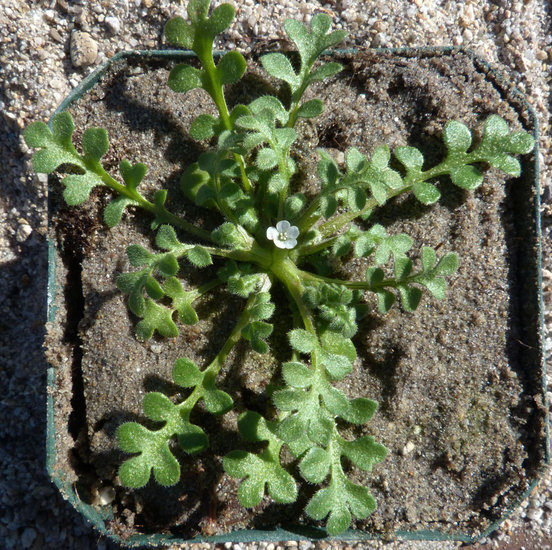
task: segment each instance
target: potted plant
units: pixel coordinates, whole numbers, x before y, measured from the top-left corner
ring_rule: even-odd
[[[115,59],[68,100],[48,125],[36,121],[24,132],[28,145],[39,149],[33,160],[36,171],[50,173],[64,167],[69,173],[51,184],[52,273],[48,354],[50,364],[49,470],[64,494],[104,531],[130,545],[167,543],[195,537],[236,541],[334,536],[356,538],[386,535],[471,540],[488,532],[531,488],[548,458],[542,358],[537,192],[528,183],[536,178],[530,154],[534,147],[532,114],[512,91],[504,101],[497,78],[471,54],[455,51],[336,53],[328,61],[322,54],[344,38],[325,15],[315,15],[309,29],[294,20],[283,24],[298,53],[265,53],[249,67],[237,51],[213,57],[213,39],[233,21],[233,7],[221,4],[209,16],[209,0],[190,1],[187,21],[174,17],[164,29],[169,42],[195,52],[140,53]]]

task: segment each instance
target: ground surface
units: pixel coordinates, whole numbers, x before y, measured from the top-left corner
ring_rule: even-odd
[[[145,0],[117,0],[92,2],[0,0],[0,111],[0,153],[3,169],[0,180],[0,385],[4,390],[0,403],[0,482],[1,486],[0,539],[3,548],[56,548],[77,549],[118,547],[100,537],[63,501],[44,473],[45,365],[41,347],[45,316],[47,253],[45,242],[45,181],[29,173],[29,153],[22,140],[22,129],[33,119],[47,120],[64,96],[98,64],[119,50],[162,47],[162,25],[171,16],[184,10],[177,2]],[[248,0],[238,3],[238,20],[219,47],[243,46],[246,50],[254,41],[282,39],[279,22],[290,16],[308,21],[313,12],[323,11],[333,16],[335,25],[350,30],[349,45],[386,46],[465,45],[506,72],[536,109],[541,129],[541,184],[543,192],[544,287],[549,327],[552,292],[550,233],[552,187],[550,180],[550,70],[552,59],[549,4],[546,0],[532,1],[437,2],[420,0],[308,2],[252,2]],[[549,475],[525,505],[499,532],[477,548],[542,549],[552,546],[549,533],[552,525],[552,482]],[[71,61],[70,42],[72,30],[89,32],[99,51],[91,66],[74,66],[80,61],[74,50]],[[452,543],[391,543],[388,548],[444,549],[457,547]],[[92,42],[81,57],[94,58]],[[547,337],[548,352],[552,346]]]

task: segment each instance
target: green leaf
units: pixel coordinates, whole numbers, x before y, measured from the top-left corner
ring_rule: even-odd
[[[251,343],[253,350],[259,353],[268,353],[268,346],[265,341],[273,331],[273,325],[262,321],[253,321],[247,324],[242,331],[242,336]]]
[[[351,423],[359,425],[367,423],[370,420],[377,409],[378,405],[375,401],[365,398],[355,398],[350,401],[350,406],[345,412],[340,415],[343,419]]]
[[[386,170],[391,157],[389,148],[385,145],[380,145],[374,150],[372,154],[371,161],[372,167],[377,170],[382,171]]]
[[[351,442],[341,440],[342,453],[348,458],[359,468],[366,471],[371,471],[374,464],[381,462],[386,458],[388,451],[384,446],[376,442],[372,436],[363,436]]]
[[[273,114],[274,119],[283,125],[287,123],[288,119],[288,113],[278,98],[271,96],[261,96],[250,103],[249,108],[254,115],[258,115],[262,111],[266,109],[270,110]]]
[[[518,131],[510,134],[504,141],[508,152],[518,154],[526,154],[532,151],[534,147],[535,141],[531,135],[524,131]]]
[[[321,386],[321,394],[325,407],[334,415],[342,416],[349,409],[349,401],[343,392],[327,383],[326,383]]]
[[[68,163],[80,166],[82,163],[77,161],[78,157],[63,149],[56,144],[53,144],[44,149],[37,151],[33,156],[32,162],[34,171],[40,173],[50,174],[62,164]]]
[[[446,283],[444,279],[440,277],[435,277],[424,281],[420,281],[436,299],[443,300],[446,294]]]
[[[53,134],[47,124],[42,121],[35,121],[27,126],[24,131],[24,138],[28,147],[35,148],[47,147],[53,140]]]
[[[217,415],[221,415],[229,411],[233,406],[233,401],[231,397],[224,391],[215,389],[204,394],[204,401],[206,410],[211,413]]]
[[[199,427],[188,422],[183,424],[177,434],[178,442],[182,449],[189,454],[195,454],[205,450],[208,446],[208,438],[204,431]]]
[[[432,270],[437,260],[437,256],[435,250],[430,247],[424,246],[422,249],[421,259],[422,261],[422,268],[424,272]]]
[[[320,209],[322,214],[324,218],[329,219],[336,211],[338,205],[336,199],[332,196],[323,196],[320,202]],[[335,251],[334,254],[335,256]]]
[[[197,267],[205,267],[212,264],[212,258],[210,253],[204,248],[198,245],[196,245],[187,252],[187,257],[190,262]]]
[[[109,143],[106,129],[100,128],[89,128],[83,133],[82,140],[82,146],[86,156],[98,162],[106,153],[109,147]]]
[[[288,385],[295,388],[305,388],[311,386],[313,379],[313,372],[310,368],[303,364],[298,362],[287,362],[282,364],[282,376]]]
[[[182,17],[178,16],[172,18],[165,24],[164,33],[168,43],[191,50],[193,48],[194,36],[194,29]]]
[[[138,203],[126,197],[121,196],[114,199],[107,204],[104,210],[104,222],[111,228],[115,227],[120,221],[122,217],[122,214],[126,206],[133,205],[138,205]]]
[[[219,123],[219,120],[211,115],[206,114],[202,114],[195,118],[190,127],[189,133],[192,138],[199,141],[212,138],[216,133],[215,129]]]
[[[235,16],[235,8],[231,4],[225,3],[218,6],[213,10],[209,19],[209,29],[213,36],[219,34],[230,26]]]
[[[320,338],[322,348],[331,353],[345,357],[349,362],[353,363],[357,356],[356,349],[350,338],[343,337],[342,335],[331,331],[325,331]]]
[[[361,153],[356,148],[352,147],[346,151],[346,163],[348,171],[355,172],[360,171],[366,167],[368,162],[365,156]]]
[[[177,237],[174,228],[169,225],[165,224],[160,226],[157,232],[156,239],[156,245],[160,248],[166,250],[174,250],[179,248],[182,246]]]
[[[406,280],[410,274],[412,270],[412,261],[408,258],[403,256],[399,258],[395,259],[394,268],[395,277],[399,280]]]
[[[334,242],[332,246],[332,254],[337,257],[345,256],[349,252],[351,245],[351,240],[345,235],[340,235]]]
[[[169,75],[168,82],[169,87],[175,92],[184,93],[194,89],[202,87],[202,71],[199,70],[186,64],[177,64],[171,71]]]
[[[135,189],[140,183],[143,179],[146,173],[147,169],[146,165],[142,163],[138,163],[131,165],[129,161],[123,159],[119,165],[119,169],[127,188],[131,189]]]
[[[269,170],[277,166],[278,162],[278,156],[276,152],[272,149],[268,148],[263,148],[258,151],[255,163],[259,169],[264,170]]]
[[[274,501],[284,503],[294,502],[297,497],[297,488],[293,477],[283,469],[279,462],[279,453],[281,446],[281,442],[274,434],[268,422],[257,413],[251,411],[247,411],[239,417],[238,424],[241,435],[249,441],[268,441],[268,447],[258,455],[239,450],[231,452],[224,457],[223,462],[224,469],[229,476],[237,478],[245,478],[238,491],[238,499],[243,506],[250,507],[258,505],[262,499],[265,488]]]
[[[75,129],[74,123],[72,117],[69,112],[65,111],[60,113],[59,113],[52,118],[51,124],[54,137],[57,143],[67,147],[71,145],[71,139]]]
[[[160,259],[157,262],[157,269],[160,274],[165,277],[170,277],[175,276],[179,269],[179,265],[177,260],[173,253],[168,253],[162,255]]]
[[[483,182],[483,176],[477,168],[471,165],[462,165],[464,166],[457,167],[450,170],[450,177],[453,183],[459,187],[468,190],[472,190],[478,187]]]
[[[458,255],[454,253],[447,253],[440,259],[437,265],[434,270],[434,275],[445,276],[449,276],[455,273],[458,269],[459,262],[458,259]]]
[[[284,218],[292,222],[299,214],[306,204],[307,200],[306,196],[301,193],[297,193],[286,198],[286,202],[284,208]]]
[[[175,406],[168,397],[161,393],[157,392],[151,392],[146,394],[143,400],[143,409],[146,416],[152,420],[157,421],[167,421],[174,412],[175,410]]]
[[[188,292],[184,291],[179,281],[174,277],[169,277],[165,283],[164,289],[167,295],[171,297],[173,301],[173,307],[177,310],[179,319],[182,323],[190,325],[196,324],[199,320],[196,312],[191,305],[194,300],[197,296],[194,292]]]
[[[313,352],[316,348],[318,344],[317,339],[315,335],[303,329],[292,329],[288,334],[288,338],[292,347],[296,350],[302,353],[307,354]]]
[[[456,121],[450,121],[445,126],[443,133],[443,140],[448,150],[453,153],[465,153],[470,147],[472,140],[471,133],[467,126]]]
[[[136,327],[136,334],[139,339],[144,340],[150,339],[156,330],[161,336],[170,337],[174,337],[178,336],[178,330],[172,318],[172,310],[158,304],[148,298],[145,302],[145,309],[142,321],[139,322]]]
[[[309,398],[308,393],[297,389],[285,389],[276,391],[273,395],[274,404],[283,411],[292,411],[301,409],[307,402]]]
[[[164,296],[164,292],[162,288],[155,278],[151,276],[147,276],[145,284],[145,289],[147,293],[152,299],[156,300],[160,300]]]
[[[313,447],[304,456],[299,465],[301,474],[305,479],[311,483],[319,484],[325,480],[329,472],[331,461],[328,452],[319,447]]]
[[[230,51],[223,56],[217,65],[216,69],[222,85],[229,84],[236,82],[243,76],[247,67],[246,62],[242,54],[236,51]]]
[[[249,312],[251,319],[256,320],[264,320],[270,318],[274,312],[275,308],[275,304],[270,301],[271,297],[269,292],[260,292],[256,297],[255,301],[251,306]]]
[[[397,147],[394,151],[395,156],[407,170],[417,172],[422,170],[424,159],[422,153],[416,148],[408,146],[403,147]]]
[[[483,134],[484,138],[496,138],[503,137],[507,135],[509,131],[508,124],[500,116],[496,115],[490,115],[486,120],[484,124]]]
[[[520,176],[521,170],[521,166],[519,161],[515,158],[505,153],[503,153],[495,156],[489,161],[492,167],[496,168],[501,170],[507,174],[516,177]]]
[[[185,358],[180,358],[176,360],[173,368],[172,375],[174,382],[180,386],[187,388],[191,388],[196,386],[202,382],[203,378],[203,374],[192,360]]]
[[[292,92],[296,90],[300,84],[300,79],[296,74],[288,58],[283,53],[269,53],[260,58],[262,64],[266,72],[270,75],[286,82],[290,85]]]
[[[150,264],[154,257],[154,255],[141,245],[134,244],[128,246],[126,251],[130,264],[135,267],[139,267]]]
[[[236,248],[247,247],[247,243],[245,240],[243,235],[235,224],[229,222],[225,222],[211,233],[212,237],[218,244],[232,248]]]
[[[103,185],[102,179],[93,172],[86,172],[85,174],[79,175],[68,175],[62,180],[65,187],[63,194],[64,198],[68,205],[77,205],[81,204],[89,198],[91,190],[96,186]]]
[[[205,22],[208,18],[209,8],[211,0],[191,0],[188,4],[187,10],[188,16],[191,22],[196,25],[199,23]]]
[[[332,76],[338,73],[343,69],[342,65],[336,62],[330,62],[319,66],[310,73],[308,81],[310,82],[323,80]]]
[[[387,290],[377,291],[378,309],[381,314],[386,314],[395,302],[395,295],[391,292]]]
[[[401,303],[403,307],[406,311],[411,312],[415,310],[418,306],[420,302],[422,294],[421,290],[419,288],[411,286],[401,285],[399,288],[401,299]]]
[[[339,483],[332,482],[329,487],[319,490],[310,501],[305,510],[310,517],[316,520],[324,519],[329,514],[326,528],[329,535],[338,535],[349,527],[352,518],[351,513],[360,519],[364,519],[376,509],[375,500],[366,487],[356,485],[345,479]]]
[[[124,462],[119,469],[119,476],[123,485],[132,488],[141,488],[148,482],[152,468],[156,480],[160,485],[167,486],[175,485],[180,476],[180,465],[168,447],[168,440],[158,433],[151,431],[136,423],[132,422],[121,425],[117,431],[117,437],[119,445],[124,451],[128,449],[126,444],[131,439],[136,450],[130,452],[140,452],[141,454]]]
[[[305,102],[300,106],[296,113],[296,117],[308,118],[312,118],[317,116],[321,114],[324,110],[324,105],[322,101],[318,99],[313,99]]]
[[[417,182],[413,185],[412,189],[415,196],[421,203],[427,205],[432,204],[438,201],[441,195],[439,191],[433,184],[426,182]]]

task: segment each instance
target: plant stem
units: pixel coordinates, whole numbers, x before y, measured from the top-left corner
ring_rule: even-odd
[[[203,378],[202,382],[197,384],[191,394],[181,403],[177,405],[184,420],[189,420],[190,413],[195,405],[203,396],[205,392],[204,384],[206,379],[214,380],[220,371],[226,360],[230,352],[240,339],[242,330],[250,322],[250,310],[257,297],[254,293],[249,299],[234,328],[219,352],[210,364],[203,372]]]
[[[204,240],[212,242],[212,238],[210,232],[203,230],[173,214],[164,207],[161,207],[148,201],[134,189],[130,190],[124,185],[120,183],[105,171],[101,165],[93,166],[87,164],[87,168],[100,176],[105,185],[119,194],[128,198],[137,203],[140,207],[162,219],[168,223],[176,226],[195,236]]]
[[[222,123],[227,130],[233,130],[233,126],[223,91],[223,86],[220,81],[212,53],[213,43],[208,40],[199,40],[198,46],[195,51],[208,77],[208,82],[204,83],[204,88],[209,94],[213,100],[219,112]],[[240,168],[240,174],[245,193],[251,193],[252,187],[251,183],[246,173],[244,160],[242,156],[233,152],[233,156]]]

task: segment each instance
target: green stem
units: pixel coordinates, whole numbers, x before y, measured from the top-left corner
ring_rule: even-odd
[[[420,273],[411,275],[399,281],[395,279],[385,279],[376,284],[371,284],[365,281],[351,281],[328,277],[301,270],[299,270],[299,274],[303,279],[319,282],[323,282],[340,285],[355,290],[367,290],[376,292],[378,290],[387,287],[397,288],[399,285],[412,282],[417,282]]]
[[[268,268],[272,261],[272,257],[270,253],[260,246],[255,240],[251,239],[251,249],[228,249],[205,246],[204,248],[212,255],[231,259],[238,261],[255,263],[264,269]]]
[[[148,201],[135,190],[129,190],[126,186],[121,184],[106,172],[101,165],[95,166],[89,166],[87,162],[87,168],[96,173],[102,180],[105,185],[119,194],[128,198],[136,202],[142,208],[170,224],[178,227],[195,236],[204,240],[212,242],[212,238],[210,232],[199,228],[171,213],[165,207],[161,207]]]
[[[205,83],[204,88],[209,94],[215,103],[224,126],[228,130],[233,130],[233,126],[223,90],[223,86],[220,81],[212,53],[213,45],[212,40],[200,40],[198,46],[195,50],[209,80]],[[240,168],[240,173],[243,186],[246,193],[251,193],[252,187],[251,183],[246,173],[244,160],[242,156],[233,152],[233,156]]]
[[[230,352],[240,339],[242,330],[250,322],[250,310],[257,297],[254,293],[249,299],[234,328],[219,352],[210,364],[203,372],[203,378],[201,383],[197,384],[191,394],[181,403],[177,405],[183,417],[188,420],[191,412],[198,400],[202,398],[205,392],[203,382],[207,377],[216,378],[227,358]]]
[[[387,199],[392,198],[404,192],[409,190],[417,183],[421,183],[436,177],[450,174],[451,169],[459,165],[458,158],[453,161],[446,159],[436,166],[423,172],[417,173],[412,172],[404,178],[402,187],[395,189],[387,189]],[[345,212],[320,225],[318,229],[323,237],[327,237],[333,235],[342,227],[373,208],[381,205],[372,197],[368,197],[367,201],[363,209],[356,212]],[[297,224],[301,232],[307,231],[317,222],[321,215],[315,215],[320,201],[323,195],[319,195],[309,206],[303,214]],[[461,164],[466,165],[488,160],[475,151],[464,155],[465,156]],[[342,186],[337,186],[332,192],[342,188]]]
[[[285,286],[295,303],[305,326],[306,330],[316,335],[316,333],[311,315],[302,298],[303,289],[300,275],[301,271],[296,266],[289,258],[287,250],[279,249],[275,248],[273,254],[274,259],[270,269],[274,274]]]

